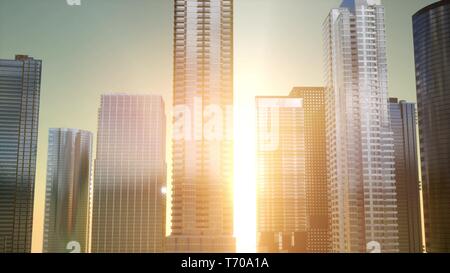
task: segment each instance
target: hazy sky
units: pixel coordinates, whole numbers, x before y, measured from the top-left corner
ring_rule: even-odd
[[[41,249],[48,132],[49,127],[66,127],[86,129],[96,132],[97,114],[101,93],[117,92],[162,94],[169,112],[172,101],[172,0],[81,0],[82,5],[78,7],[66,5],[66,0],[0,0],[0,59],[12,59],[15,54],[26,54],[43,60],[43,69],[41,93],[40,123],[33,251]],[[235,0],[235,98],[239,113],[246,113],[242,109],[253,107],[253,100],[255,95],[287,95],[292,87],[304,85],[321,86],[323,82],[322,24],[330,9],[339,5],[340,0]],[[417,10],[435,1],[431,0],[385,0],[388,43],[389,95],[415,102],[415,89],[411,17]],[[237,129],[245,127],[245,124],[238,124]]]

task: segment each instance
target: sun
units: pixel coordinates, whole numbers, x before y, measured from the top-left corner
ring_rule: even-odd
[[[254,106],[254,96],[237,96],[234,107],[235,118],[234,129],[234,167],[235,175],[234,173],[235,221],[235,234],[237,241],[237,252],[242,253],[251,253],[256,252],[256,132],[255,124],[256,114],[256,110]]]

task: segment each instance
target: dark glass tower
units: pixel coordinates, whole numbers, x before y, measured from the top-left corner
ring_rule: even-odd
[[[450,252],[450,170],[449,166],[450,158],[450,0],[445,0],[430,5],[417,12],[413,17],[416,74],[421,154],[425,220],[426,245],[428,252]]]
[[[399,251],[403,253],[418,253],[423,252],[421,211],[420,204],[420,190],[418,162],[416,119],[416,108],[414,103],[409,103],[404,101],[400,101],[396,98],[390,98],[389,103],[391,126],[394,136],[395,164],[397,191],[398,224],[399,232]]]
[[[33,213],[38,127],[41,69],[42,64],[40,60],[35,60],[27,56],[18,55],[14,60],[0,60],[0,252],[31,252],[31,244]]]

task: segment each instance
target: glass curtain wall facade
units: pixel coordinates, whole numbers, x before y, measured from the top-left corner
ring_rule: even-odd
[[[305,141],[306,199],[307,228],[306,239],[306,252],[311,253],[326,253],[331,252],[331,239],[329,199],[329,194],[327,180],[327,176],[326,137],[325,110],[325,91],[323,87],[295,87],[290,94],[290,97],[303,99],[304,115],[304,137]]]
[[[118,253],[151,253],[164,251],[166,200],[165,192],[166,184],[166,163],[165,159],[166,145],[166,119],[163,100],[160,96],[112,94],[102,96],[98,120],[97,150],[94,175],[91,244],[91,251],[95,253],[103,253],[107,252]]]
[[[324,23],[326,102],[326,119],[328,162],[328,174],[331,211],[332,247],[334,252],[364,252],[368,251],[397,252],[399,247],[398,240],[397,206],[396,197],[394,150],[393,136],[390,126],[388,107],[386,37],[384,21],[384,8],[380,0],[345,0],[340,7],[332,10]]]
[[[395,161],[397,193],[398,220],[399,232],[399,250],[403,253],[419,253],[423,252],[422,227],[422,219],[420,199],[419,164],[418,159],[416,110],[415,104],[404,101],[399,101],[395,97],[389,100],[391,127],[394,133],[395,155]]]
[[[42,61],[18,54],[14,60],[0,60],[0,252],[11,252],[18,253],[31,252],[31,248],[36,162],[40,92]]]
[[[257,111],[257,140],[258,146],[257,155],[257,252],[306,252],[307,211],[306,206],[306,194],[305,129],[303,100],[299,98],[279,97],[256,97]]]
[[[415,53],[416,76],[421,154],[421,162],[424,202],[425,224],[427,252],[450,252],[450,170],[449,166],[450,158],[450,1],[446,0],[437,2],[422,9],[413,16],[414,41]]]
[[[90,197],[92,161],[92,153],[93,133],[77,129],[54,128],[49,130],[49,139],[47,169],[46,202],[45,211],[44,228],[43,253],[63,253],[73,251],[70,244],[72,242],[76,245],[78,250],[82,253],[89,253]]]
[[[325,110],[324,87],[295,87],[289,97],[257,97],[257,104],[258,145],[257,160],[257,182],[258,252],[293,252],[322,253],[331,252],[326,159]]]
[[[167,241],[167,252],[235,252],[235,240],[233,236],[233,117],[231,108],[233,104],[233,0],[174,0],[174,110],[173,173],[171,234]]]

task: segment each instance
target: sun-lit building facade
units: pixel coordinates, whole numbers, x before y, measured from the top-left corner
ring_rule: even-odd
[[[257,117],[257,237],[257,252],[305,252],[307,222],[306,215],[306,175],[304,127],[304,115],[303,100],[299,98],[279,97],[256,97]]]
[[[385,10],[380,0],[344,0],[339,8],[332,9],[324,24],[325,53],[326,113],[328,176],[330,191],[332,248],[336,252],[364,252],[369,251],[398,252],[398,230],[393,133],[390,126],[388,107],[386,40],[384,17]]]
[[[331,251],[326,163],[325,108],[324,87],[295,87],[290,95],[285,97],[256,97],[257,108],[257,252],[325,253]]]
[[[167,252],[235,252],[235,241],[233,234],[233,118],[231,107],[233,106],[233,0],[174,0],[174,127],[173,150],[173,173],[171,233],[167,240]]]

